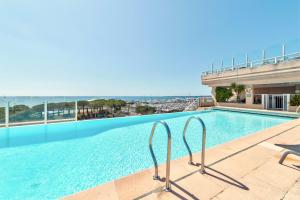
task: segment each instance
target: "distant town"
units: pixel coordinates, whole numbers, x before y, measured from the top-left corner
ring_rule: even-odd
[[[199,100],[198,97],[190,97],[180,98],[175,97],[173,98],[162,98],[142,100],[133,100],[111,99],[91,99],[87,100],[50,102],[45,103],[41,102],[32,104],[9,102],[0,106],[0,126],[2,126],[6,123],[13,124],[33,123],[43,121],[52,121],[69,120],[67,119],[76,120],[95,119],[106,118],[130,116],[176,112],[180,112],[185,110],[194,103],[199,104]]]

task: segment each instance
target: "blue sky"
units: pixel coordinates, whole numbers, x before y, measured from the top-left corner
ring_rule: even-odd
[[[201,85],[200,78],[201,72],[209,69],[212,62],[223,58],[229,62],[232,56],[242,54],[248,51],[260,50],[271,45],[285,43],[300,37],[300,1],[296,0],[279,1],[269,0],[187,0],[127,0],[60,0],[42,1],[38,0],[18,1],[13,0],[7,1],[2,0],[0,4],[0,95],[179,95],[201,95],[210,93],[210,88]]]

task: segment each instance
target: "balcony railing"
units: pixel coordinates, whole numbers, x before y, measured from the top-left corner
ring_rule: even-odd
[[[3,126],[7,127],[11,125],[29,124],[40,123],[46,123],[54,121],[58,121],[75,120],[77,119],[77,101],[68,101],[65,99],[60,102],[51,101],[51,99],[48,101],[40,101],[36,98],[29,98],[23,102],[19,102],[16,97],[16,101],[11,99],[7,100],[4,98],[0,98],[0,127]]]
[[[221,65],[217,65],[213,64],[211,66],[211,70],[206,71],[202,73],[202,76],[204,76],[212,74],[220,74],[224,72],[232,71],[236,71],[240,69],[250,68],[254,68],[269,64],[276,64],[293,60],[300,60],[300,40],[295,42],[292,44],[288,44],[291,46],[283,45],[282,44],[281,50],[277,50],[281,48],[278,48],[280,47],[269,49],[269,56],[270,54],[272,56],[267,57],[266,54],[268,51],[262,50],[262,55],[259,59],[259,56],[251,56],[250,58],[249,54],[245,54],[244,56],[240,56],[234,57],[231,60],[231,65],[224,65],[223,59],[221,62]],[[287,47],[291,47],[292,48],[287,48]]]

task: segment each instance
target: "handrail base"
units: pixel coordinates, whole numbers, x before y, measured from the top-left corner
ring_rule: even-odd
[[[167,192],[171,192],[171,188],[170,185],[167,189],[167,187],[164,187],[163,191]]]

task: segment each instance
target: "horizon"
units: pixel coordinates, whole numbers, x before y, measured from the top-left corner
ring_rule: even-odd
[[[241,2],[237,0],[222,2],[216,0],[210,1],[203,0],[186,2],[169,0],[162,2],[157,0],[149,2],[134,0],[124,2],[120,0],[102,1],[91,0],[87,1],[80,0],[74,1],[43,1],[33,0],[25,2],[15,0],[0,3],[0,40],[1,44],[0,51],[0,96],[179,96],[193,96],[210,95],[210,88],[201,84],[201,76],[202,72],[210,69],[211,63],[220,63],[221,58],[226,63],[230,63],[231,57],[254,51],[259,52],[263,49],[283,44],[300,38],[300,2],[296,0],[289,1],[289,3],[269,0],[249,0]]]

